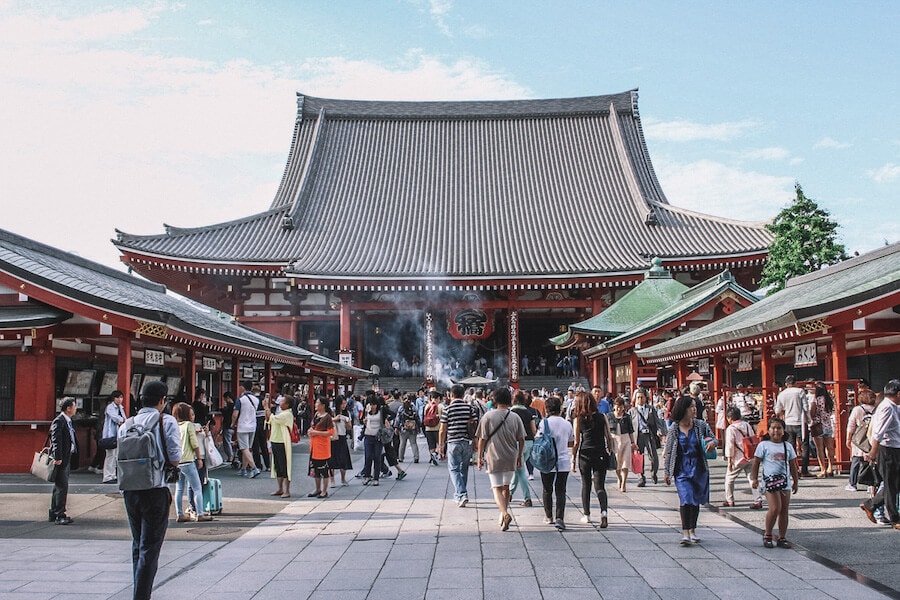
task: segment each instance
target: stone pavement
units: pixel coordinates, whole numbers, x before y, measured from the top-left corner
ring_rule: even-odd
[[[154,599],[205,597],[219,600],[284,597],[309,599],[503,598],[507,600],[568,598],[746,598],[839,599],[900,597],[889,589],[885,595],[809,558],[803,550],[763,549],[759,534],[718,513],[702,509],[698,531],[702,544],[681,548],[675,488],[660,485],[618,493],[611,484],[609,529],[579,523],[579,478],[570,476],[565,533],[542,524],[542,508],[514,508],[515,521],[509,531],[501,533],[486,474],[470,472],[470,506],[460,510],[452,501],[446,467],[406,464],[410,474],[404,481],[382,480],[380,487],[361,487],[359,480],[333,490],[328,500],[299,498],[234,541],[167,541],[164,546]],[[119,540],[48,540],[15,538],[0,540],[0,598],[130,599],[130,542]],[[294,495],[311,488],[306,477],[295,481]]]

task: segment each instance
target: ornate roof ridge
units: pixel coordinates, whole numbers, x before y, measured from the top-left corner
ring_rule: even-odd
[[[165,291],[165,286],[127,273],[90,260],[80,256],[14,233],[0,228],[0,248],[5,240],[17,246],[45,254],[52,257],[67,261],[80,267],[85,268],[133,285],[137,285],[151,291]]]
[[[692,210],[666,203],[662,203],[652,199],[647,199],[648,204],[655,208],[657,207],[667,211],[695,217],[707,221],[711,221],[738,226],[762,229],[765,225],[773,222],[773,220],[749,221],[728,218]]]
[[[128,241],[140,241],[170,238],[174,236],[200,233],[219,230],[260,220],[273,214],[289,212],[289,206],[280,206],[240,218],[204,226],[190,227],[178,227],[163,223],[166,232],[159,234],[130,234],[115,227],[116,238],[110,241],[118,247],[127,246]]]
[[[608,113],[611,103],[618,112],[637,114],[637,87],[620,93],[566,98],[545,99],[447,101],[348,100],[314,97],[298,92],[298,118],[305,117],[316,118],[323,107],[329,119],[340,118],[448,119],[459,118],[484,119]]]

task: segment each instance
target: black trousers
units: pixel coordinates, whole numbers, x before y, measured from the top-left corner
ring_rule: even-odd
[[[898,513],[897,497],[900,492],[900,448],[895,448],[883,446],[879,446],[878,451],[878,463],[879,471],[884,482],[884,499],[885,515],[887,519],[893,523],[900,523],[900,513]]]
[[[566,487],[569,471],[554,471],[547,473],[541,472],[541,478],[543,486],[543,501],[545,516],[550,519],[554,519],[553,502],[553,496],[556,495],[556,505],[555,518],[558,520],[563,520],[564,516],[566,496]]]
[[[50,516],[55,518],[60,517],[66,514],[67,501],[70,469],[70,461],[64,460],[62,464],[56,467],[55,473],[54,486],[51,499]]]
[[[157,572],[159,554],[167,531],[169,511],[172,500],[169,487],[142,490],[123,492],[125,506],[132,534],[133,590],[133,600],[150,599],[154,580]]]
[[[591,515],[590,506],[592,484],[599,501],[601,512],[606,512],[608,508],[608,497],[605,487],[605,480],[608,468],[608,457],[579,453],[578,464],[582,481],[582,487],[581,496],[584,515]]]
[[[264,423],[265,419],[261,417],[257,417],[256,430],[251,448],[253,454],[254,462],[258,468],[263,469],[264,464],[266,469],[271,469],[271,458],[268,451],[266,435]]]

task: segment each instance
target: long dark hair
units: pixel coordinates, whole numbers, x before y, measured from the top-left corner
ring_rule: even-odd
[[[815,387],[815,393],[816,397],[824,397],[825,412],[830,414],[834,412],[834,401],[832,397],[822,382],[816,382]]]

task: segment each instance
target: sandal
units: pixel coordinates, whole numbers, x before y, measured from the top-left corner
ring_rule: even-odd
[[[763,538],[763,546],[766,548],[774,548],[774,546],[773,539],[771,535],[764,535]]]
[[[278,490],[270,494],[272,496],[280,496],[283,494],[282,490]]]
[[[371,480],[370,478],[365,478],[362,483],[364,486],[368,486],[370,484]]]
[[[781,538],[777,540],[777,546],[780,548],[789,549],[793,548],[793,544],[785,538]]]
[[[318,495],[318,497],[322,499],[327,498],[328,498],[328,496],[327,492],[324,492]]]

